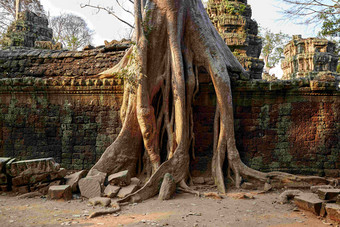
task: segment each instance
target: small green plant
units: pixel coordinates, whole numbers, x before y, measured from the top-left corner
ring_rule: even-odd
[[[221,6],[220,10],[224,10],[225,9],[228,14],[235,15],[242,15],[245,11],[247,7],[248,6],[242,3],[238,4],[233,3],[228,0],[223,0],[221,3],[220,8]]]
[[[0,44],[2,47],[17,46],[23,46],[24,42],[25,34],[27,29],[25,24],[24,20],[20,18],[12,23],[8,28],[7,32],[4,34],[0,40]]]

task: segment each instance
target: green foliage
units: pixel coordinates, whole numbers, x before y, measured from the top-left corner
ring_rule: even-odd
[[[321,31],[319,33],[320,35],[325,36],[340,36],[340,25],[339,27],[340,21],[340,15],[336,10],[338,9],[334,8],[329,8],[324,12],[319,15],[319,18],[322,23]]]
[[[262,39],[263,45],[262,49],[262,53],[261,53],[263,57],[265,62],[265,66],[270,69],[271,68],[275,67],[284,57],[283,50],[284,52],[284,46],[291,38],[290,36],[281,32],[277,33],[274,33],[270,31],[271,30],[265,28],[261,28],[260,31],[260,35]]]
[[[227,0],[223,0],[220,5],[221,9],[219,10],[221,10],[225,9],[227,14],[234,15],[242,15],[245,11],[247,7],[247,5],[242,3],[236,4],[234,2]]]
[[[337,73],[340,73],[340,64],[337,65],[337,71],[336,69]],[[340,62],[340,57],[339,60]]]
[[[3,34],[3,35],[0,40],[0,44],[2,47],[17,46],[22,46],[24,43],[24,39],[27,28],[23,19],[18,19],[18,20],[13,22],[8,28],[7,32]]]

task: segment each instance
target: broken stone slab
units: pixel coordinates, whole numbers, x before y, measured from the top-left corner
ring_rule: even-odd
[[[102,192],[102,179],[100,176],[96,175],[97,176],[91,176],[80,179],[78,185],[82,196],[88,198],[100,197]]]
[[[319,189],[317,193],[320,199],[325,200],[331,201],[335,201],[337,200],[337,196],[340,195],[340,189]]]
[[[72,192],[77,192],[78,190],[78,184],[80,179],[86,176],[87,172],[87,170],[81,170],[81,171],[74,173],[65,177],[66,181],[66,184],[71,186]]]
[[[312,193],[302,193],[294,198],[294,203],[300,208],[311,212],[317,215],[320,215],[320,211],[322,207],[322,203],[325,201],[319,199],[317,195]]]
[[[109,185],[105,188],[104,193],[104,194],[106,197],[113,198],[116,196],[121,188],[119,186]]]
[[[134,184],[131,184],[125,187],[122,187],[119,191],[117,197],[122,198],[123,198],[130,194],[135,192],[136,190],[137,192],[138,186]]]
[[[5,173],[5,169],[6,163],[7,163],[13,158],[5,157],[0,157],[0,172],[1,172]]]
[[[94,206],[99,205],[104,206],[102,207],[107,207],[111,204],[111,200],[110,198],[102,197],[96,197],[89,199],[89,203]]]
[[[71,200],[72,198],[72,191],[70,186],[68,185],[59,185],[57,186],[50,186],[48,192],[48,198],[51,199],[56,199]]]
[[[61,179],[65,177],[67,173],[67,170],[65,168],[61,168],[56,172],[54,172],[50,173],[50,177],[51,181],[58,179]]]
[[[318,185],[314,186],[311,186],[310,188],[311,192],[316,193],[317,193],[319,189],[333,189],[334,187],[330,185]]]
[[[170,173],[166,173],[164,176],[162,184],[159,192],[159,196],[158,199],[163,200],[168,200],[172,197],[176,190],[176,184],[171,174]]]
[[[204,184],[205,182],[204,178],[202,177],[193,177],[192,180],[194,184]]]
[[[45,158],[43,159],[38,159],[19,161],[9,162],[6,164],[6,168],[7,174],[13,177],[19,176],[21,173],[22,177],[24,175],[41,174],[45,173],[58,172],[60,168],[59,164],[55,162],[53,158]]]
[[[49,173],[41,173],[43,174],[27,175],[27,174],[20,176],[22,175],[20,175],[16,177],[12,178],[12,184],[15,186],[26,185],[30,184],[34,184],[38,182],[45,182],[49,181]]]
[[[289,200],[291,200],[295,198],[295,196],[297,196],[303,193],[302,191],[298,190],[287,190],[283,192],[279,195],[279,203],[280,203],[284,204],[289,202]]]
[[[108,180],[109,184],[123,187],[126,186],[130,185],[131,181],[131,177],[129,172],[130,171],[126,170],[124,171],[123,171],[113,174],[108,177]]]
[[[325,209],[326,209],[327,217],[328,218],[338,223],[340,223],[340,205],[336,204],[327,203]]]

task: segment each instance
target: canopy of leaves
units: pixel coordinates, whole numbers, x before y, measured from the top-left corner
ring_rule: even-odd
[[[11,23],[15,20],[16,10],[15,4],[16,0],[1,0],[0,3],[0,35],[5,32]],[[21,11],[29,10],[41,16],[41,15],[45,14],[43,7],[40,2],[40,0],[21,0]]]
[[[291,38],[290,36],[281,32],[279,33],[274,33],[269,30],[269,29],[265,28],[261,28],[260,31],[260,35],[262,39],[263,46],[261,55],[263,56],[265,63],[266,69],[270,69],[276,66],[284,56],[283,54],[284,46],[284,45],[288,43]]]
[[[50,25],[53,30],[53,38],[55,42],[61,42],[66,49],[72,50],[76,50],[90,44],[93,34],[93,30],[89,29],[87,24],[85,20],[78,16],[71,14],[62,14],[52,18],[50,22]]]

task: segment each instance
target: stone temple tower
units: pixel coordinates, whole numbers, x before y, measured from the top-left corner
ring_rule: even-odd
[[[226,43],[245,69],[250,73],[251,78],[256,79],[261,79],[264,65],[263,61],[259,59],[260,53],[261,55],[262,43],[261,38],[257,36],[258,34],[258,26],[257,22],[251,19],[252,13],[251,7],[247,4],[247,0],[209,0],[207,7],[207,11],[213,23]]]

